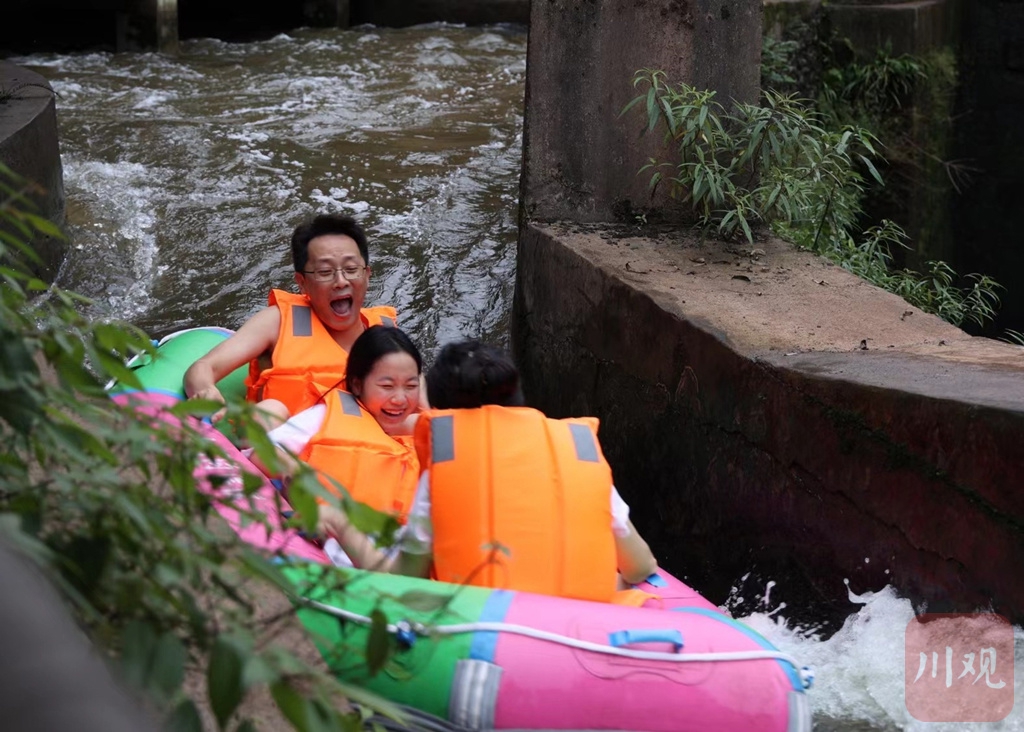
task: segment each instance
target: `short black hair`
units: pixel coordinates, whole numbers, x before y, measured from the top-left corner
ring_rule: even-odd
[[[410,337],[403,331],[396,327],[374,325],[362,333],[355,341],[350,349],[346,368],[345,389],[353,394],[353,381],[364,381],[376,364],[381,358],[389,354],[403,352],[409,354],[415,361],[418,373],[422,372],[422,360],[420,352]]]
[[[365,264],[369,265],[369,259],[367,238],[363,229],[352,217],[338,214],[321,214],[301,224],[294,230],[291,240],[292,259],[295,272],[304,272],[308,261],[308,248],[310,241],[320,236],[329,235],[343,235],[351,237],[356,243]]]
[[[469,339],[444,345],[426,376],[427,397],[432,408],[443,409],[463,409],[476,408],[486,405],[511,406],[523,406],[525,402],[521,391],[519,373],[510,356],[502,350],[473,339]]]

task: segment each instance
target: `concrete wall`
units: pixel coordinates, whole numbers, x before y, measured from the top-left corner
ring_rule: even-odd
[[[646,199],[646,183],[635,171],[664,144],[616,116],[633,93],[627,81],[638,67],[665,69],[671,79],[717,90],[720,98],[756,99],[761,28],[760,3],[599,0],[585,3],[553,0],[533,4],[528,56],[521,222],[512,337],[529,401],[552,416],[595,415],[602,419],[601,440],[636,523],[666,568],[685,577],[714,601],[724,601],[732,584],[747,572],[780,584],[771,597],[789,601],[791,618],[805,605],[815,608],[807,620],[842,618],[850,608],[844,578],[854,591],[877,590],[890,584],[936,611],[990,606],[1024,622],[1024,504],[1018,496],[1024,481],[1024,349],[969,335],[836,267],[771,238],[759,238],[755,246],[697,238],[682,227],[641,226],[629,209],[653,207],[649,221],[678,215],[664,199]],[[938,2],[915,2],[917,17]]]
[[[513,333],[528,400],[552,416],[595,415],[601,419],[600,439],[637,525],[666,569],[685,577],[713,601],[724,601],[731,585],[747,572],[779,582],[772,599],[788,601],[792,618],[808,603],[815,621],[848,612],[845,577],[854,591],[876,590],[891,584],[937,611],[989,606],[1024,622],[1024,503],[1019,498],[1024,479],[1024,349],[970,336],[827,263],[775,240],[759,241],[755,253],[713,242],[701,245],[680,231],[646,239],[634,229],[528,224],[520,239]]]
[[[640,137],[647,120],[642,108],[620,117],[622,109],[637,94],[631,80],[638,69],[651,68],[665,71],[674,84],[683,81],[702,89],[716,89],[723,105],[733,100],[755,102],[758,96],[762,0],[601,0],[597,2],[551,0],[532,4],[528,50],[524,151],[521,202],[526,220],[629,221],[635,212],[656,211],[664,218],[682,220],[689,212],[669,206],[665,185],[653,199],[648,188],[650,173],[637,174],[651,157],[667,159],[669,146],[659,132]]]
[[[0,162],[29,181],[41,186],[41,192],[32,196],[40,214],[62,226],[64,218],[64,195],[62,165],[60,159],[54,97],[46,80],[37,74],[0,60],[0,90],[13,91],[12,98],[0,102]],[[50,279],[55,275],[64,254],[64,243],[41,236],[33,245],[43,264],[33,267],[42,278]]]
[[[919,55],[955,41],[958,22],[959,0],[873,0],[869,2],[854,0],[839,0],[828,3],[828,15],[835,31],[842,37],[849,38],[855,49],[863,50],[865,55],[872,56],[876,49],[889,47],[893,55],[910,54]]]
[[[961,81],[957,112],[956,145],[952,156],[973,168],[969,184],[957,203],[953,223],[957,249],[955,263],[960,271],[987,273],[997,278],[1007,289],[1002,295],[1002,307],[997,325],[1024,332],[1024,239],[1018,219],[1024,186],[1024,3],[995,0],[969,0],[963,7]]]

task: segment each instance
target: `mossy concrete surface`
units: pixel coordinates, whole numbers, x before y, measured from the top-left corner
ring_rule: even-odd
[[[633,228],[532,223],[521,231],[512,338],[530,403],[554,416],[597,415],[601,420],[600,438],[635,522],[666,568],[687,578],[713,601],[724,602],[732,584],[749,571],[779,584],[772,597],[815,606],[817,617],[849,610],[845,578],[855,591],[877,590],[889,584],[935,610],[989,607],[1024,622],[1024,503],[1019,496],[1024,484],[1024,348],[971,336],[823,260],[774,239],[746,245],[701,242],[676,231],[653,235]]]
[[[45,78],[33,72],[5,61],[0,61],[0,162],[28,181],[42,187],[39,192],[32,196],[39,213],[59,226],[63,226],[65,201],[62,168],[59,150],[54,94]],[[55,275],[65,251],[64,242],[47,237],[39,237],[32,244],[41,261],[32,267],[39,277],[50,279]]]
[[[521,202],[528,220],[625,221],[655,212],[664,220],[680,220],[693,213],[668,199],[668,184],[652,192],[649,187],[651,171],[637,175],[650,159],[667,160],[674,145],[660,129],[642,136],[648,119],[643,103],[621,115],[628,102],[647,88],[633,88],[632,79],[639,69],[663,70],[672,85],[683,81],[699,89],[714,89],[721,104],[728,106],[732,100],[753,103],[758,99],[762,12],[762,0],[699,1],[693,0],[604,0],[597,2],[551,0],[532,4],[528,47]]]

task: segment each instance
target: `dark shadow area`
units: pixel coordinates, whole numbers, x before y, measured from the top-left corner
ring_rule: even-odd
[[[311,24],[304,14],[304,3],[259,1],[243,5],[237,3],[213,2],[206,0],[178,0],[179,39],[199,38],[214,38],[231,42],[241,42],[263,40],[298,27]]]

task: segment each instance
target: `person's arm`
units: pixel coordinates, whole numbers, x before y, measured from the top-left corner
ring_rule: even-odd
[[[415,498],[406,523],[396,535],[396,551],[388,552],[377,548],[371,539],[352,525],[343,511],[330,506],[320,506],[319,527],[321,532],[333,536],[357,568],[424,578],[428,577],[432,561],[432,530],[430,519],[429,471],[425,471],[420,478]]]
[[[275,446],[279,470],[273,471],[254,453],[248,457],[267,477],[290,477],[297,471],[299,461],[296,456],[300,455],[314,435],[319,431],[326,416],[326,405],[320,403],[306,409],[289,419],[283,424],[267,432],[267,437]]]
[[[637,532],[631,521],[627,521],[627,525],[630,530],[629,534],[625,536],[616,536],[616,550],[618,569],[623,579],[631,585],[640,583],[656,571],[657,567],[656,559],[644,539]]]
[[[216,386],[217,382],[239,367],[272,350],[276,343],[280,322],[280,310],[272,306],[261,310],[240,327],[236,332],[190,366],[183,378],[184,392],[189,399],[210,399],[224,403],[225,399]],[[223,409],[213,416],[213,422],[223,417]]]
[[[622,579],[630,585],[640,583],[657,570],[657,562],[648,545],[639,534],[629,519],[629,508],[613,485],[611,498],[612,528],[615,537],[617,566]]]

